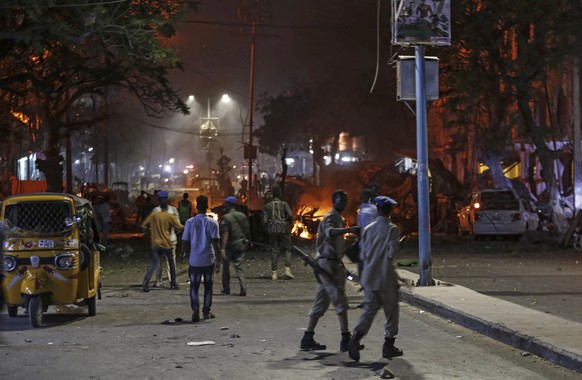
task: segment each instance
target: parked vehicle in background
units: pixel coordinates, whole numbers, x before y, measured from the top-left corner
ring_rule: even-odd
[[[472,205],[472,230],[476,240],[478,240],[485,236],[519,236],[529,230],[536,230],[539,226],[539,218],[530,201],[519,199],[516,192],[512,189],[488,189],[475,193]]]

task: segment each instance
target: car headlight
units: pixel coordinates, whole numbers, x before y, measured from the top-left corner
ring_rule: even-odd
[[[62,254],[55,257],[55,266],[59,269],[69,269],[75,266],[75,258],[73,254]]]
[[[4,256],[4,268],[6,272],[10,272],[14,270],[16,267],[16,259],[12,256]]]

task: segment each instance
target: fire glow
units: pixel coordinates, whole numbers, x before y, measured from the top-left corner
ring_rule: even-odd
[[[300,238],[309,240],[314,239],[317,235],[317,231],[319,223],[325,214],[329,212],[331,208],[324,209],[312,208],[308,206],[303,206],[298,212],[291,233],[292,235]]]

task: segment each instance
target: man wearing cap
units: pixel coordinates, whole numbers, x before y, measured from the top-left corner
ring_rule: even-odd
[[[183,245],[183,249],[189,260],[190,300],[192,311],[192,322],[199,322],[200,318],[199,312],[200,302],[198,293],[202,278],[204,281],[204,299],[202,311],[204,319],[211,319],[215,317],[211,312],[213,288],[214,273],[219,271],[221,257],[219,251],[219,229],[218,222],[206,214],[208,207],[208,198],[203,195],[199,195],[196,199],[196,206],[197,214],[186,221],[182,237]]]
[[[234,265],[240,286],[239,296],[246,296],[247,292],[244,264],[244,257],[250,241],[250,227],[248,219],[242,212],[236,210],[237,198],[234,196],[228,196],[225,200],[224,205],[227,211],[223,216],[220,223],[221,247],[221,254],[223,263],[222,286],[222,293],[227,295],[230,294],[230,274],[229,267],[231,261]]]
[[[300,345],[301,350],[325,350],[327,346],[314,341],[314,331],[319,319],[323,316],[332,302],[335,307],[339,321],[341,334],[340,349],[343,352],[347,351],[350,338],[350,334],[348,326],[348,304],[345,292],[346,272],[342,260],[344,252],[344,240],[343,236],[347,233],[358,233],[360,229],[356,226],[346,228],[344,219],[341,214],[346,208],[348,201],[347,193],[342,190],[337,190],[332,194],[333,208],[320,222],[316,243],[317,254],[316,258],[318,265],[326,275],[320,276],[315,301],[309,313],[309,321]]]
[[[285,259],[284,276],[290,279],[294,279],[291,269],[291,253],[289,249],[291,248],[291,223],[293,219],[293,214],[287,202],[280,199],[282,190],[278,187],[273,187],[272,192],[273,198],[266,204],[263,216],[263,223],[266,227],[269,237],[269,248],[272,258],[271,262],[272,270],[272,280],[278,280],[277,272],[278,258],[280,251],[284,254]]]
[[[391,222],[392,207],[397,204],[392,198],[385,196],[379,196],[374,199],[378,212],[378,218],[366,227],[361,233],[362,247],[363,271],[361,280],[365,294],[365,299],[362,313],[353,331],[352,337],[349,343],[349,357],[356,361],[360,360],[360,341],[368,332],[379,309],[383,308],[386,317],[385,332],[385,339],[382,350],[382,357],[387,358],[403,355],[403,351],[394,346],[396,336],[398,332],[399,318],[398,292],[399,286],[394,261],[395,255],[399,248],[399,228]]]
[[[149,214],[143,222],[142,227],[145,233],[150,236],[152,248],[152,258],[142,284],[144,292],[149,292],[149,282],[154,272],[158,266],[162,257],[167,257],[170,269],[170,289],[179,289],[177,282],[176,275],[175,261],[172,255],[172,251],[174,247],[171,237],[170,231],[173,229],[181,230],[185,227],[179,221],[177,217],[167,212],[168,207],[167,198],[160,198],[160,212],[153,212]]]
[[[161,204],[164,203],[167,207],[165,211],[179,219],[179,214],[177,208],[169,204],[169,195],[167,191],[163,190],[157,192],[157,196],[161,206],[154,207],[153,212],[158,212],[162,211]],[[170,277],[170,269],[169,264],[167,256],[160,261],[155,273],[155,279],[153,287],[158,287],[162,285],[162,261],[164,262],[167,270],[167,277],[169,281]],[[172,252],[171,254],[175,264],[176,264],[176,248],[178,240],[177,235],[173,228],[170,231],[170,236],[172,243]],[[179,222],[182,224],[184,222]]]

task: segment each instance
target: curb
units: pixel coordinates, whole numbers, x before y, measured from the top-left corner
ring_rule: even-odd
[[[582,356],[560,348],[548,343],[498,324],[489,322],[473,315],[468,314],[426,297],[414,293],[404,288],[400,288],[400,294],[401,300],[413,306],[417,306],[429,312],[440,316],[460,325],[517,348],[526,351],[543,358],[555,364],[577,372],[582,373]]]

